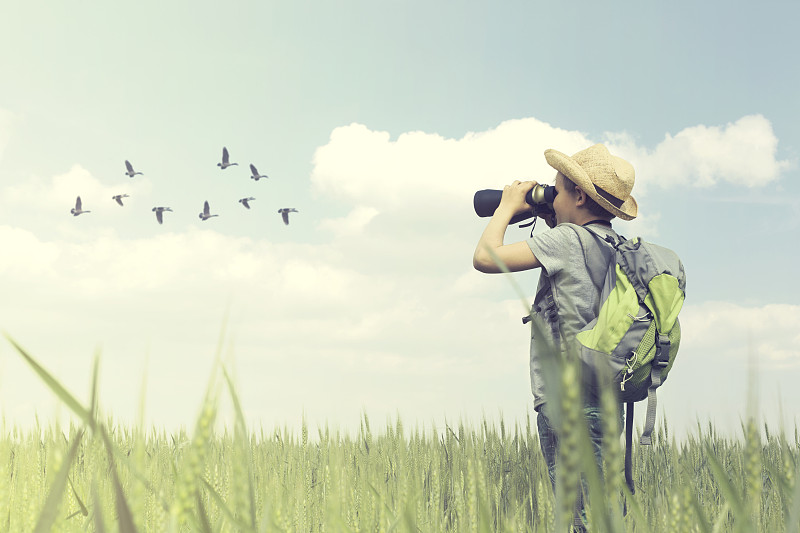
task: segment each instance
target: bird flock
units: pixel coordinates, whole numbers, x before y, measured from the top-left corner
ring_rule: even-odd
[[[235,162],[230,162],[229,152],[226,147],[223,147],[222,154],[222,161],[216,164],[222,171],[229,167],[239,165]],[[172,212],[171,207],[156,206],[151,209],[155,214],[158,224],[163,224],[164,217],[163,212]],[[75,206],[69,211],[74,217],[83,214],[92,212],[89,210],[84,210],[80,196],[76,198]],[[204,203],[202,212],[199,213],[199,218],[204,221],[210,218],[220,216],[217,214],[211,214],[209,203],[206,199]],[[289,225],[289,213],[296,213],[299,211],[295,208],[281,208],[277,211],[280,214],[285,225]],[[133,178],[137,175],[143,175],[142,172],[135,171],[133,165],[127,160],[125,160],[126,174],[129,178]],[[263,178],[268,178],[267,175],[260,174],[256,167],[251,163],[249,166],[251,173],[250,178],[257,181]],[[248,211],[251,207],[250,203],[257,198],[250,196],[238,200]],[[123,198],[128,198],[129,194],[118,194],[111,197],[120,206],[124,206]]]

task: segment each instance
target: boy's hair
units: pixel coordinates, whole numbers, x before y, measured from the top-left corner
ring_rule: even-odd
[[[603,219],[610,220],[616,217],[615,215],[606,210],[587,194],[585,197],[585,206],[592,215]],[[563,182],[566,189],[571,194],[575,193],[577,186],[570,178],[563,174]]]

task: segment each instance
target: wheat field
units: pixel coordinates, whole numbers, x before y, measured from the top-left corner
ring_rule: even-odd
[[[557,490],[551,489],[532,417],[509,426],[488,420],[472,425],[458,421],[437,427],[408,426],[399,417],[377,425],[362,414],[360,431],[352,434],[325,427],[277,428],[270,432],[247,429],[234,384],[222,363],[212,375],[193,430],[171,434],[152,428],[118,426],[110,418],[100,419],[97,403],[97,364],[89,406],[82,404],[18,344],[9,339],[22,357],[79,420],[68,427],[38,426],[28,431],[4,428],[0,443],[0,530],[13,532],[52,531],[144,532],[380,531],[473,532],[501,531],[568,532],[581,471],[585,473],[588,531],[697,532],[800,532],[800,485],[797,481],[800,453],[800,436],[757,426],[755,416],[746,421],[738,438],[721,437],[709,423],[678,443],[663,420],[651,446],[634,446],[635,495],[627,492],[622,473],[620,440],[607,438],[604,474],[595,467],[579,418],[570,415],[570,386],[563,389],[562,413],[565,427]],[[230,396],[235,412],[235,427],[214,430],[222,394]]]

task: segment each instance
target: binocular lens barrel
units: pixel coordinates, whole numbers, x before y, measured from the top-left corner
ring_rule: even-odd
[[[502,195],[502,190],[486,189],[475,192],[473,203],[476,214],[480,217],[488,217],[493,215],[500,203]],[[534,208],[543,204],[552,204],[556,194],[555,187],[547,185],[537,185],[526,194],[526,202]],[[534,212],[517,214],[511,220],[512,224],[535,216]]]
[[[480,217],[488,217],[493,215],[500,202],[502,195],[502,190],[484,189],[486,190],[480,190],[475,193],[473,203],[476,214]]]

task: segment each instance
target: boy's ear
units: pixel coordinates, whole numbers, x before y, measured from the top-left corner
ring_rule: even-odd
[[[575,191],[576,205],[578,206],[582,206],[586,204],[587,195],[581,188],[576,186]]]

